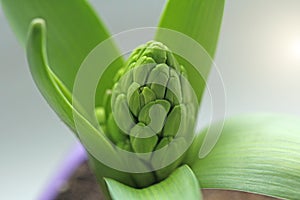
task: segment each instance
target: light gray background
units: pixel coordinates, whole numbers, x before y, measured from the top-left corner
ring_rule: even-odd
[[[217,54],[215,60],[222,74],[227,94],[227,117],[240,113],[249,112],[277,112],[300,115],[300,11],[300,0],[227,0]],[[5,19],[0,9],[0,159],[0,199],[16,200],[30,200],[36,198],[56,169],[75,143],[75,138],[47,105],[37,90],[31,78],[23,51],[18,44]],[[93,0],[91,1],[113,34],[121,31],[133,28],[156,25],[165,0],[142,1],[138,0],[113,0],[109,1],[101,0]],[[209,99],[206,93],[203,105],[209,105]],[[210,112],[205,107],[203,113]]]

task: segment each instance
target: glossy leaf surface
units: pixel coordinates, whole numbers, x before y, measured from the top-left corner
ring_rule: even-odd
[[[160,28],[172,29],[186,35],[200,44],[207,52],[210,57],[213,58],[215,54],[220,29],[221,25],[225,0],[190,0],[186,1],[180,0],[169,0],[163,13],[159,25]],[[203,60],[202,66],[202,77],[194,68],[189,62],[181,58],[179,60],[186,68],[189,78],[191,84],[196,93],[196,94],[200,103],[205,86],[205,80],[210,72],[211,64],[210,62],[206,63]],[[168,45],[168,43],[176,42],[180,46],[184,48],[190,48],[185,46],[184,41],[169,41],[173,39],[162,31],[158,30],[156,37],[156,40],[160,41]]]
[[[5,14],[14,32],[22,45],[25,46],[30,23],[34,18],[41,18],[45,20],[47,24],[47,48],[50,66],[61,82],[65,84],[68,89],[72,91],[75,78],[80,65],[93,48],[101,42],[110,37],[110,35],[102,22],[98,18],[86,0],[2,0],[1,2]],[[122,59],[120,59],[115,62],[113,67],[105,75],[105,80],[100,82],[101,86],[98,91],[96,96],[97,100],[97,104],[100,104],[101,99],[106,88],[108,88],[112,85],[111,81],[116,71],[123,63]],[[113,44],[111,44],[111,48],[117,50]],[[99,63],[99,67],[101,67],[101,63]]]
[[[168,178],[163,181],[159,183],[143,189],[137,189],[129,187],[114,180],[110,179],[106,179],[106,183],[110,194],[112,199],[117,200],[138,200],[142,199],[147,200],[159,200],[178,199],[201,200],[200,189],[196,178],[191,169],[186,165],[184,165],[173,172]]]
[[[217,144],[207,157],[198,160],[197,155],[205,135],[205,131],[198,137],[190,151],[186,162],[191,166],[197,177],[202,188],[214,188],[234,190],[238,190],[266,195],[286,199],[299,199],[300,193],[300,119],[296,117],[279,115],[263,114],[249,115],[235,117],[227,120],[220,138]]]

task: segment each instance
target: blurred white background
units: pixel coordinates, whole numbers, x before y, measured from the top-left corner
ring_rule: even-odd
[[[226,89],[227,97],[227,117],[240,113],[249,112],[277,112],[298,115],[300,116],[300,29],[300,0],[227,0],[224,13],[223,24],[220,36],[219,44],[215,61],[221,72]],[[23,50],[17,42],[5,19],[2,10],[0,9],[0,135],[0,199],[17,200],[27,200],[35,199],[76,141],[71,133],[48,106],[37,90],[30,75]],[[156,25],[165,1],[161,0],[148,1],[144,0],[113,0],[109,1],[101,0],[90,0],[111,31],[115,33],[134,28]],[[206,93],[203,106],[210,102]]]

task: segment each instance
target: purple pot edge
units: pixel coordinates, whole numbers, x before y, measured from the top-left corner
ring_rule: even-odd
[[[72,175],[75,170],[85,161],[87,160],[87,155],[85,150],[83,146],[79,143],[77,143],[66,157],[66,158],[58,167],[58,169],[54,175],[46,185],[45,189],[42,192],[38,197],[37,200],[54,200],[57,196],[60,189]]]

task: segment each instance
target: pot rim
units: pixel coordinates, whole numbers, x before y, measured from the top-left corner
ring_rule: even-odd
[[[40,200],[54,200],[57,196],[60,190],[70,177],[71,177],[73,173],[83,162],[87,160],[87,156],[86,152],[84,148],[81,144],[77,142],[77,143],[66,157],[64,161],[58,166],[56,172],[54,172],[54,176],[50,179],[37,199]]]

